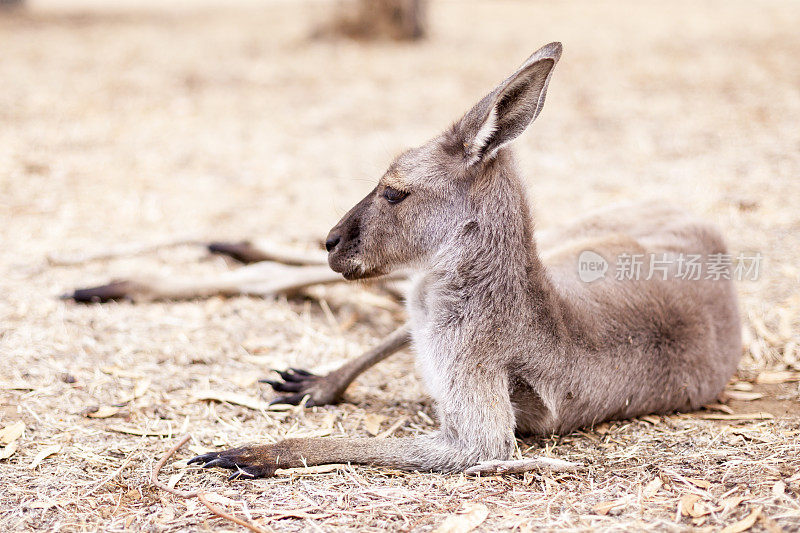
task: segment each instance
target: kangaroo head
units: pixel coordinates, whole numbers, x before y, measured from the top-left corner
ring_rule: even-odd
[[[410,149],[396,158],[371,192],[350,210],[329,233],[326,243],[331,268],[350,280],[384,275],[401,268],[424,266],[446,243],[458,238],[470,221],[482,217],[482,196],[473,192],[475,182],[492,178],[494,165],[507,164],[498,154],[509,143],[519,136],[541,111],[552,71],[560,56],[562,48],[560,43],[550,43],[537,51],[516,71],[479,102],[448,130],[419,147]],[[484,194],[493,189],[480,186]]]

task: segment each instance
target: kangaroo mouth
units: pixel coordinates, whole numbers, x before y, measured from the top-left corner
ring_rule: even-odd
[[[357,257],[347,257],[348,254],[341,253],[337,250],[333,250],[328,257],[328,262],[331,269],[336,272],[341,274],[345,279],[350,281],[373,278],[386,275],[383,269],[367,265],[364,261]]]
[[[367,267],[363,262],[356,260],[350,260],[346,261],[329,261],[329,264],[332,270],[341,274],[347,280],[351,281],[372,278],[381,276],[385,273],[379,269]]]
[[[382,276],[384,273],[378,269],[365,269],[362,264],[353,268],[351,268],[340,272],[346,280],[351,281],[368,279]]]

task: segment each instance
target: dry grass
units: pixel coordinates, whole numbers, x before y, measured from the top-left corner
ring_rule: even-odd
[[[558,38],[566,49],[538,124],[517,144],[542,226],[613,201],[658,197],[681,202],[723,226],[734,251],[761,251],[767,259],[760,281],[739,284],[747,338],[739,379],[750,382],[766,370],[798,371],[800,248],[800,92],[798,4],[783,2],[637,3],[433,2],[429,40],[415,45],[318,42],[307,39],[317,8],[285,2],[220,8],[137,4],[122,12],[39,3],[27,14],[0,16],[0,236],[0,428],[22,421],[26,428],[15,453],[0,462],[0,530],[224,530],[234,526],[213,517],[197,500],[182,500],[153,489],[147,479],[156,460],[185,432],[194,435],[188,454],[234,443],[302,434],[363,435],[377,421],[398,436],[432,431],[431,408],[413,373],[409,354],[374,368],[348,391],[353,404],[277,413],[194,399],[201,389],[269,397],[254,381],[274,367],[299,366],[325,371],[368,347],[400,321],[399,312],[356,304],[347,291],[333,288],[322,293],[333,314],[325,313],[319,300],[212,299],[196,302],[76,306],[55,299],[63,291],[136,271],[205,273],[229,267],[192,246],[62,268],[46,264],[48,253],[95,252],[119,243],[265,236],[303,245],[316,242],[345,209],[363,195],[394,153],[437,132],[538,45]],[[800,419],[797,382],[762,386],[764,400],[730,402],[733,413],[770,412],[772,420],[712,420],[715,412],[620,422],[563,437],[520,442],[521,453],[547,453],[585,464],[579,474],[478,479],[342,466],[331,471],[284,473],[275,479],[227,483],[221,473],[166,467],[162,479],[220,494],[215,503],[270,530],[430,530],[466,504],[487,506],[481,529],[661,530],[715,529],[755,515],[755,530],[800,530]],[[86,417],[96,407],[109,418]]]

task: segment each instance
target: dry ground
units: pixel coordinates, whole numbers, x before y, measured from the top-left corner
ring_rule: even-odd
[[[374,307],[335,288],[306,300],[236,298],[174,303],[79,306],[56,299],[67,290],[135,272],[215,273],[230,266],[192,245],[75,266],[50,266],[48,254],[94,253],[121,243],[156,243],[187,239],[267,237],[304,246],[316,244],[349,205],[365,193],[396,151],[434,135],[535,49],[551,39],[564,41],[565,53],[552,82],[545,112],[517,146],[542,226],[610,202],[658,197],[683,204],[722,225],[734,251],[761,251],[766,259],[759,281],[739,283],[746,335],[738,387],[746,390],[755,379],[781,381],[797,372],[800,311],[800,33],[800,3],[736,1],[712,2],[433,2],[430,40],[413,45],[312,41],[307,38],[324,5],[287,2],[199,5],[131,2],[124,9],[34,1],[28,14],[0,15],[0,428],[24,422],[25,433],[0,452],[17,451],[0,462],[0,530],[224,530],[234,525],[212,516],[195,500],[185,501],[158,491],[146,480],[156,460],[185,432],[194,438],[175,458],[233,443],[301,434],[365,435],[376,427],[401,435],[432,431],[431,410],[406,353],[372,370],[349,390],[350,405],[273,413],[195,398],[202,390],[271,398],[254,380],[288,364],[324,371],[368,347],[403,319],[398,309]],[[226,482],[222,473],[167,466],[162,476],[185,488],[203,487],[219,494],[218,504],[268,530],[431,530],[467,504],[483,529],[660,530],[717,529],[750,516],[755,530],[800,530],[800,419],[797,381],[764,388],[766,402],[732,401],[727,411],[619,422],[563,437],[520,442],[521,450],[573,459],[585,465],[579,474],[476,479],[345,466],[315,473],[289,472],[270,480]],[[760,412],[775,416],[743,421],[737,415]]]

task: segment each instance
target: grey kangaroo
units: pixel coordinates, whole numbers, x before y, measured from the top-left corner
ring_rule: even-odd
[[[561,43],[551,43],[540,49],[445,132],[421,146],[404,152],[391,164],[375,188],[333,227],[326,241],[329,266],[348,280],[374,278],[410,269],[413,283],[407,299],[409,323],[331,382],[340,384],[411,340],[420,374],[435,404],[440,430],[430,435],[412,438],[290,439],[275,444],[249,445],[195,457],[189,462],[234,470],[233,478],[272,476],[276,469],[328,463],[356,463],[426,471],[508,472],[549,466],[542,458],[511,462],[516,434],[557,434],[606,420],[695,409],[715,399],[735,370],[741,353],[740,327],[735,290],[731,280],[710,275],[687,280],[680,276],[684,255],[700,256],[704,261],[727,252],[718,230],[663,204],[621,207],[594,214],[536,240],[523,178],[518,173],[509,144],[541,113],[549,81],[562,52]],[[607,263],[609,273],[620,271],[631,257],[641,257],[640,276],[603,276],[589,283],[581,280],[577,267],[580,254],[588,249]],[[284,390],[301,392],[307,377],[303,372],[285,373]]]

